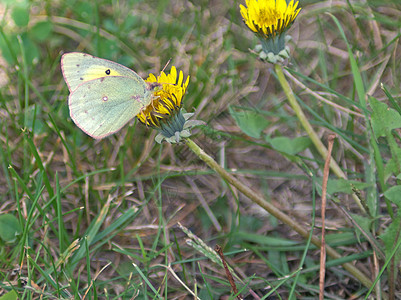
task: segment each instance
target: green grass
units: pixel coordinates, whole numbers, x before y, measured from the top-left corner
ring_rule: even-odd
[[[67,104],[68,90],[60,71],[60,57],[64,52],[81,51],[126,65],[145,78],[149,73],[158,74],[171,57],[167,72],[173,65],[191,77],[183,107],[208,124],[194,129],[192,139],[230,173],[303,226],[321,236],[321,188],[324,160],[306,134],[288,101],[272,65],[260,61],[251,51],[258,40],[243,24],[239,11],[239,1],[133,1],[34,1],[2,1],[0,6],[0,299],[18,299],[80,299],[169,299],[182,298],[218,299],[224,296],[235,298],[223,267],[212,250],[217,243],[222,247],[241,295],[251,300],[254,293],[263,299],[316,299],[319,294],[319,250],[310,239],[303,237],[264,210],[218,176],[185,145],[158,144],[153,141],[157,132],[134,121],[112,136],[99,141],[90,138],[71,121]],[[399,38],[401,5],[394,0],[361,2],[352,6],[346,1],[330,8],[331,1],[301,1],[302,10],[289,32],[294,37],[290,43],[291,57],[286,66],[285,75],[309,122],[325,145],[329,132],[338,134],[332,156],[348,178],[340,180],[334,173],[330,174],[326,220],[326,243],[340,254],[340,258],[327,257],[325,295],[327,299],[399,297],[401,293],[397,270],[401,259],[400,232],[401,117],[399,104],[401,84]],[[367,285],[342,266],[349,262],[378,286]],[[367,212],[362,211],[354,201],[357,193]]]

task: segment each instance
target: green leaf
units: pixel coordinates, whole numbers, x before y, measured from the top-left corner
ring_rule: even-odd
[[[270,143],[274,149],[281,152],[286,153],[290,155],[294,155],[308,148],[311,144],[311,140],[307,137],[298,137],[293,139],[286,137],[279,137],[271,139],[268,137],[266,137],[266,141]]]
[[[234,110],[230,106],[229,111],[231,115],[235,120],[237,124],[244,133],[251,137],[258,139],[261,137],[261,133],[269,124],[265,117],[253,111],[244,111],[246,110],[238,111]]]
[[[12,65],[17,64],[16,57],[12,55],[15,53],[17,57],[19,53],[19,48],[18,41],[15,35],[11,35],[3,34],[5,35],[0,35],[0,49],[2,56],[7,62],[8,64]]]
[[[384,196],[399,207],[401,207],[401,186],[399,185],[395,185],[397,186],[393,186],[386,191],[385,190]]]
[[[401,215],[397,215],[393,220],[393,222],[389,225],[384,234],[380,235],[380,237],[383,241],[385,248],[385,255],[387,261],[391,257],[389,257],[393,250],[395,245],[397,244],[397,240],[400,238],[399,235],[399,228],[401,217]],[[401,249],[398,249],[394,256],[394,264],[397,266],[401,258]],[[396,275],[398,268],[394,268],[395,274],[393,275]]]
[[[356,214],[352,214],[352,212],[350,215],[352,218],[360,227],[366,234],[369,234],[370,233],[371,225],[373,221],[372,219],[367,217]],[[360,229],[356,226],[354,226],[354,230],[355,230],[358,241],[360,244],[360,237],[362,233]]]
[[[18,298],[18,294],[14,291],[16,290],[11,290],[11,291],[5,294],[0,297],[0,300],[17,300]]]
[[[49,38],[49,37],[53,30],[53,25],[51,22],[47,21],[42,21],[44,22],[40,22],[36,23],[32,28],[31,27],[30,34],[32,38],[33,39],[37,41],[42,42]]]
[[[396,109],[399,114],[401,114],[401,108],[400,106],[391,94],[386,85],[382,84],[381,87],[384,92],[388,98],[392,106]]]
[[[40,118],[41,110],[41,106],[39,105],[35,105],[37,106],[31,106],[27,108],[26,115],[26,124],[29,129],[36,134],[40,134],[44,132],[45,132],[45,126],[43,122]]]
[[[372,127],[376,137],[385,136],[387,131],[390,130],[401,127],[401,117],[396,110],[390,108],[384,103],[379,102],[379,101],[372,97],[370,99],[370,105],[372,109],[372,113],[371,118]]]
[[[394,151],[397,157],[392,157],[390,158],[385,166],[384,171],[384,178],[386,181],[392,176],[400,173],[400,167],[401,167],[398,162],[401,161],[401,149],[399,148],[398,148]],[[401,179],[401,176],[400,178],[397,179]]]
[[[5,33],[4,37],[0,34],[0,47],[1,53],[4,58],[11,65],[18,64],[18,61],[16,59],[21,57],[21,51],[19,42],[16,35],[6,35]],[[33,64],[34,61],[40,61],[40,51],[38,47],[25,32],[20,35],[22,40],[27,63],[29,66]],[[4,39],[5,37],[8,42]]]
[[[29,6],[15,6],[12,11],[11,13],[12,19],[13,19],[15,24],[20,27],[25,27],[29,22]]]
[[[36,64],[40,59],[41,52],[36,42],[35,42],[30,38],[28,34],[25,33],[21,35],[21,36],[25,50],[24,50],[26,58],[26,63],[27,63],[30,68],[32,64]],[[21,50],[17,51],[20,52],[20,51]]]
[[[362,190],[370,186],[366,183],[353,180],[337,179],[330,179],[328,180],[327,189],[327,193],[330,195],[334,195],[332,194],[339,193],[352,194],[353,192],[353,187],[358,188],[356,189]],[[320,195],[321,193],[321,189],[322,179],[321,177],[316,180],[319,182],[320,186],[318,186],[318,191]]]
[[[1,239],[7,243],[11,243],[15,241],[18,234],[20,234],[22,231],[20,226],[19,221],[16,217],[10,214],[2,214],[4,215],[0,215],[0,239]]]
[[[85,20],[90,19],[93,17],[94,13],[94,7],[92,3],[88,1],[83,1],[81,2],[77,2],[75,6],[74,4],[74,12],[81,18]]]
[[[108,39],[99,39],[99,43],[98,48],[101,53],[105,55],[101,56],[107,59],[113,59],[115,56],[119,51],[119,49],[115,41]],[[130,64],[132,61],[127,62]]]

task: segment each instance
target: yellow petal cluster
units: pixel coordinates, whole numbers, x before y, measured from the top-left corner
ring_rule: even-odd
[[[169,74],[163,72],[157,77],[151,73],[146,80],[149,84],[159,83],[160,87],[156,88],[154,92],[154,97],[151,103],[137,115],[138,119],[147,126],[161,128],[160,121],[167,118],[176,113],[180,110],[182,103],[183,96],[185,95],[186,89],[189,83],[189,76],[184,80],[183,72],[181,70],[178,75],[175,65],[174,67],[173,65]]]
[[[300,8],[297,9],[298,1],[294,3],[294,0],[292,0],[287,4],[286,0],[246,0],[246,6],[240,5],[240,11],[245,24],[254,32],[267,38],[276,36],[286,31],[291,25],[300,11]]]

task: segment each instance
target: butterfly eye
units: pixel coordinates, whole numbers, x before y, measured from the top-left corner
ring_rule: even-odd
[[[111,72],[110,69],[108,69],[105,71],[106,75],[110,75]]]

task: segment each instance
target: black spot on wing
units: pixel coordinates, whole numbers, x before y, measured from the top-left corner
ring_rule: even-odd
[[[111,74],[111,70],[109,69],[108,69],[105,71],[106,75],[110,75]]]

